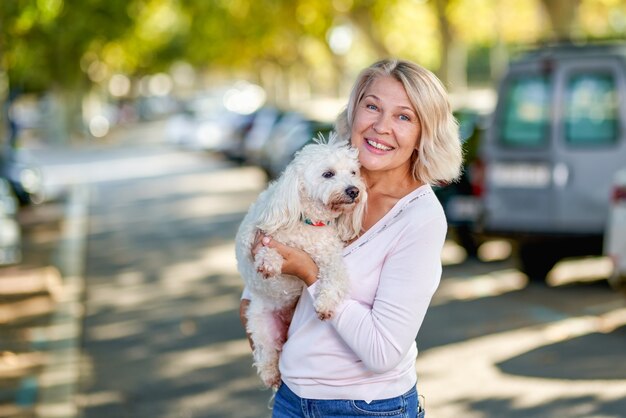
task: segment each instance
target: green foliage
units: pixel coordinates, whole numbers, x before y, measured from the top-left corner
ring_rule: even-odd
[[[0,18],[0,59],[12,85],[26,91],[44,90],[50,86],[69,87],[77,84],[83,79],[79,62],[93,41],[103,42],[116,37],[125,32],[133,22],[127,12],[128,2],[123,0],[15,0],[2,2]]]
[[[323,42],[327,30],[332,23],[332,8],[328,3],[311,0],[291,1],[293,0],[221,1],[186,0],[182,2],[191,17],[185,52],[185,58],[192,63],[198,65],[223,65],[231,67],[249,67],[260,60],[271,61],[284,65],[289,65],[300,59],[299,41],[303,36],[313,37]]]
[[[186,61],[199,68],[243,69],[254,72],[267,63],[286,69],[294,66],[319,68],[323,66],[339,71],[385,55],[395,55],[417,60],[433,69],[445,62],[441,56],[451,41],[488,48],[497,43],[535,42],[545,35],[545,13],[540,12],[543,5],[557,3],[546,0],[527,2],[480,0],[427,1],[422,0],[56,0],[0,0],[0,72],[7,72],[11,85],[26,91],[41,91],[55,85],[63,89],[74,88],[89,80],[103,82],[114,73],[121,72],[131,76],[166,70],[175,61]],[[579,17],[581,28],[597,37],[605,28],[603,16],[609,13],[616,29],[626,18],[624,8],[607,4],[620,4],[619,0],[576,0],[584,7],[585,15]],[[349,55],[338,57],[331,52],[326,39],[329,29],[338,24],[348,24],[355,32],[355,46]],[[568,23],[552,18],[565,28]],[[556,13],[561,9],[553,8],[547,12]]]

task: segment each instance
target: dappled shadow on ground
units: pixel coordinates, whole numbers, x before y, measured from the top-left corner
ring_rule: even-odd
[[[626,378],[626,325],[608,333],[593,333],[537,348],[498,364],[499,368],[505,373],[509,374],[544,378],[548,379],[593,380],[606,380],[615,379],[622,380]]]
[[[606,281],[572,281],[556,287],[522,281],[509,260],[486,263],[469,260],[444,267],[443,279],[418,335],[417,342],[420,352],[417,360],[418,386],[427,399],[427,412],[439,418],[463,416],[480,417],[584,417],[589,416],[620,417],[626,401],[626,370],[621,361],[625,348],[626,303],[607,286]]]
[[[83,351],[84,357],[80,402],[86,418],[133,417],[169,418],[216,417],[261,417],[271,415],[266,405],[272,393],[263,389],[253,369],[250,348],[239,320],[238,309],[242,283],[236,271],[233,238],[246,210],[264,184],[262,174],[253,169],[240,168],[232,172],[224,169],[220,176],[207,172],[183,173],[179,175],[98,185],[91,218],[87,270],[87,292]]]
[[[418,347],[422,350],[467,341],[468,339],[488,336],[543,324],[557,323],[571,317],[589,314],[594,315],[609,312],[620,306],[613,303],[616,298],[605,281],[585,282],[577,282],[553,288],[549,288],[544,285],[519,279],[521,273],[514,269],[509,261],[482,263],[472,259],[461,264],[444,268],[444,273],[440,286],[435,295],[425,321],[419,332]],[[592,310],[586,313],[580,303],[574,303],[581,300]],[[446,332],[441,332],[441,324],[447,324]]]
[[[607,401],[593,396],[569,396],[558,399],[554,399],[531,405],[519,405],[514,398],[497,398],[476,400],[472,399],[462,400],[467,403],[467,408],[480,416],[491,418],[505,417],[510,418],[553,418],[576,417],[621,417],[626,409],[626,399],[620,399]]]

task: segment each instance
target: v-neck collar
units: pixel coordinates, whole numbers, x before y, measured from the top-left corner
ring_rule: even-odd
[[[344,248],[343,253],[344,257],[350,254],[367,243],[374,237],[387,228],[406,208],[420,197],[432,192],[432,187],[428,184],[424,184],[398,200],[390,210],[370,228],[363,234]]]

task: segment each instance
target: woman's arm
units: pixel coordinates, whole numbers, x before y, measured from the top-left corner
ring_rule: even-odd
[[[407,228],[392,251],[386,256],[374,302],[371,307],[354,300],[346,300],[340,305],[331,321],[343,340],[355,353],[367,368],[377,373],[382,373],[392,369],[402,360],[415,340],[433,295],[438,286],[441,275],[441,252],[447,229],[444,217],[438,217],[418,228]],[[258,251],[261,245],[269,246],[278,250],[285,260],[282,272],[299,277],[308,287],[308,293],[314,297],[318,271],[316,264],[306,252],[285,245],[267,237],[263,237],[253,251]],[[373,244],[362,249],[377,252],[377,247]]]
[[[399,364],[413,344],[424,318],[431,299],[439,283],[441,275],[441,251],[446,233],[445,220],[437,218],[417,228],[406,229],[391,252],[386,256],[375,298],[371,307],[354,300],[347,300],[340,307],[331,322],[345,342],[363,362],[367,368],[377,373],[381,373],[391,370]],[[372,245],[362,250],[377,251],[376,246]]]

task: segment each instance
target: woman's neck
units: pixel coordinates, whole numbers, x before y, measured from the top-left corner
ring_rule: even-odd
[[[426,183],[414,179],[412,175],[398,176],[393,175],[389,172],[369,172],[365,170],[361,172],[368,187],[368,192],[367,207],[363,221],[362,228],[362,233],[368,230],[390,211],[398,201]]]
[[[380,172],[363,170],[362,173],[364,179],[368,187],[368,194],[371,196],[386,196],[400,199],[424,184],[424,182],[414,179],[410,173],[394,175],[389,172]]]

